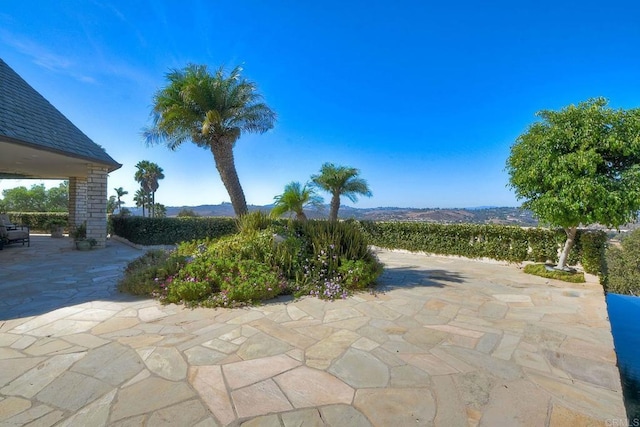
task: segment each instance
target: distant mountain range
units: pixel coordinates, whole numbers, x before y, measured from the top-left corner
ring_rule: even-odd
[[[454,209],[429,208],[425,209],[390,207],[366,208],[356,208],[348,206],[341,206],[339,213],[340,218],[345,219],[351,218],[359,220],[392,221],[409,221],[443,223],[505,224],[503,225],[536,226],[538,222],[529,211],[513,207],[481,207]],[[171,217],[176,216],[182,209],[189,209],[201,216],[235,216],[231,203],[224,203],[219,205],[210,205],[171,207],[167,207],[167,216]],[[308,217],[316,219],[327,217],[329,210],[328,205],[322,212],[311,210],[306,211]],[[253,211],[259,210],[267,213],[271,211],[274,205],[257,206],[251,205],[248,210]],[[130,208],[134,215],[140,215],[141,211],[135,208]]]

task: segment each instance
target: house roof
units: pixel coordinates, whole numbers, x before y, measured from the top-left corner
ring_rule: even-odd
[[[108,155],[104,149],[94,142],[79,129],[4,62],[0,58],[0,144],[2,151],[8,153],[9,149],[22,152],[45,151],[53,154],[52,158],[71,157],[76,159],[105,165],[110,172],[122,166]],[[11,174],[29,176],[29,171],[21,171],[17,165],[14,169],[5,164],[0,164],[5,169],[0,171]],[[38,157],[32,153],[31,157]],[[24,163],[16,161],[16,164]]]

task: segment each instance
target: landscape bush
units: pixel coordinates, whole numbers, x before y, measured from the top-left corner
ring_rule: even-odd
[[[31,232],[38,232],[49,233],[50,229],[49,225],[52,221],[61,220],[66,223],[68,222],[68,213],[64,212],[7,212],[9,218],[12,223],[20,225],[25,225],[29,227]]]
[[[125,270],[125,274],[118,284],[119,291],[129,293],[134,295],[151,296],[158,296],[163,292],[164,282],[167,278],[177,274],[186,263],[186,257],[180,255],[176,253],[172,253],[162,250],[150,250],[140,257],[129,263]]]
[[[472,258],[485,258],[513,262],[533,261],[538,262],[557,262],[559,249],[566,239],[566,235],[561,229],[525,228],[511,226],[463,224],[439,224],[419,222],[383,222],[361,221],[360,224],[370,243],[376,246],[393,249],[401,249],[445,255],[454,255]],[[600,274],[604,264],[604,249],[606,241],[606,232],[591,230],[579,230],[575,245],[570,254],[569,263],[574,265],[580,262],[587,273]]]
[[[211,238],[185,242],[179,245],[175,251],[163,255],[153,252],[130,264],[119,288],[124,291],[135,288],[135,292],[159,297],[163,302],[214,307],[234,307],[271,299],[282,294],[311,295],[326,299],[345,298],[353,292],[371,286],[382,272],[382,266],[370,250],[364,235],[356,223],[347,223],[320,221],[272,221],[268,226],[258,212],[254,218],[242,219],[241,232],[216,239]],[[136,280],[142,284],[132,286]]]
[[[640,296],[640,229],[634,231],[621,240],[621,247],[610,245],[606,251],[606,258],[607,270],[605,278],[605,288],[607,292],[637,296]]]
[[[151,218],[131,216],[130,217],[112,216],[110,220],[110,228],[115,235],[122,237],[134,243],[144,245],[173,245],[181,242],[207,238],[215,238],[235,233],[237,229],[234,219],[223,217],[192,217],[170,218]]]
[[[585,281],[584,273],[580,272],[568,272],[562,271],[548,270],[544,264],[529,264],[524,267],[523,271],[526,273],[546,278],[554,279],[574,283],[584,283]]]

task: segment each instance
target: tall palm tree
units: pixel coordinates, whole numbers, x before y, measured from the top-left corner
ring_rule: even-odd
[[[320,173],[316,175],[312,175],[311,179],[315,186],[332,194],[329,219],[332,221],[336,221],[338,217],[338,211],[340,207],[340,197],[344,196],[353,202],[357,202],[357,195],[369,197],[373,196],[366,181],[358,176],[360,172],[358,169],[344,166],[337,166],[331,163],[324,163],[321,168]]]
[[[124,203],[125,202],[121,201],[121,197],[128,194],[128,191],[125,191],[122,186],[117,188],[114,188],[117,198],[116,207],[117,209],[121,209]]]
[[[265,104],[254,83],[240,76],[241,68],[236,67],[227,75],[222,67],[211,74],[205,65],[189,65],[181,70],[174,70],[167,74],[168,85],[154,94],[152,116],[154,124],[143,132],[147,144],[165,143],[169,149],[176,150],[184,141],[190,141],[201,147],[211,151],[218,171],[231,200],[235,213],[239,216],[248,212],[245,197],[236,171],[233,149],[236,142],[243,132],[264,133],[273,127],[277,114]]]
[[[149,188],[151,191],[151,197],[152,217],[156,217],[156,212],[155,193],[159,187],[159,180],[164,179],[163,169],[155,163],[150,163],[146,171],[146,176]]]
[[[150,216],[155,217],[155,209],[153,208],[155,205],[155,193],[159,187],[159,180],[164,179],[163,169],[155,163],[145,160],[136,163],[137,172],[136,170],[135,177],[136,181],[140,183],[143,190],[151,194],[150,209]]]
[[[134,178],[141,186],[141,188],[147,192],[147,193],[151,191],[149,187],[148,179],[147,178],[146,171],[149,166],[152,163],[146,160],[143,160],[138,162],[135,166],[137,169],[135,173]]]
[[[274,197],[275,205],[271,212],[272,216],[278,217],[288,212],[292,212],[296,214],[296,219],[305,222],[307,218],[303,208],[311,206],[321,209],[323,201],[322,197],[318,196],[313,188],[306,184],[303,186],[298,182],[291,182],[285,186],[283,194]]]

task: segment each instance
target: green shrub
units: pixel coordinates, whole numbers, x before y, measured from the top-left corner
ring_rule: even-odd
[[[546,278],[554,279],[574,283],[585,283],[584,273],[578,272],[574,273],[561,271],[552,271],[548,270],[544,264],[530,264],[526,265],[523,271],[526,273]]]
[[[215,238],[235,233],[237,229],[233,218],[201,217],[162,218],[128,217],[112,216],[111,221],[113,233],[134,243],[144,245],[171,245],[190,240],[209,238]]]
[[[581,233],[579,238],[582,253],[581,262],[585,272],[592,274],[599,274],[605,271],[605,258],[607,243],[607,234],[603,231],[592,231]]]
[[[606,249],[606,258],[607,270],[605,281],[605,285],[607,292],[639,296],[640,294],[640,229],[637,229],[621,240],[621,247],[611,246]]]
[[[244,232],[215,239],[206,239],[182,243],[171,255],[161,252],[151,252],[128,267],[122,289],[134,288],[137,292],[155,294],[164,302],[181,303],[193,305],[234,307],[273,298],[281,294],[293,292],[297,295],[314,295],[326,299],[344,298],[354,290],[362,289],[373,284],[382,271],[381,265],[368,248],[366,240],[357,223],[334,223],[315,221],[305,223],[276,221],[264,229],[262,222],[257,226],[244,227]],[[140,281],[135,287],[130,283]],[[169,270],[168,265],[178,267]]]
[[[558,262],[558,252],[566,239],[566,235],[562,229],[553,230],[538,228],[524,228],[511,226],[464,224],[439,224],[415,222],[382,222],[362,221],[360,224],[370,243],[377,246],[394,249],[403,249],[413,251],[421,251],[443,255],[454,255],[472,258],[487,258],[512,262],[534,261],[535,262]],[[603,267],[602,255],[605,243],[605,234],[600,231],[579,230],[574,247],[570,254],[569,263],[573,265],[581,262],[587,271],[597,275]]]
[[[124,277],[119,281],[118,286],[119,291],[130,293],[135,295],[154,296],[161,296],[164,292],[164,285],[167,280],[177,273],[186,262],[186,258],[175,253],[171,253],[160,250],[149,251],[139,258],[129,263],[125,270]]]
[[[7,212],[8,217],[12,223],[20,225],[25,225],[29,227],[31,232],[42,232],[47,233],[51,232],[49,224],[52,222],[61,222],[67,225],[69,215],[65,212]]]
[[[244,214],[239,217],[235,220],[238,231],[242,234],[260,231],[264,230],[272,226],[273,220],[265,213],[261,211],[256,211]]]

